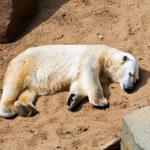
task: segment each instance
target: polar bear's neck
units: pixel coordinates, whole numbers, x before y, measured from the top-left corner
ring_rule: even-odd
[[[103,74],[109,78],[111,77],[109,76],[112,76],[110,73],[108,68],[111,67],[111,64],[113,60],[112,61],[112,57],[117,53],[120,52],[118,49],[103,45],[105,46],[101,47],[101,49],[99,53],[99,58],[100,56],[99,60],[101,61],[102,72],[101,70],[102,74]]]
[[[110,60],[112,56],[118,52],[120,52],[118,49],[103,45],[100,45],[98,49],[99,49],[98,54],[96,52],[97,59],[101,61],[101,62],[104,66],[107,65],[108,61]]]
[[[105,45],[103,49],[102,47],[103,57],[106,59],[110,59],[108,58],[112,57],[112,54],[113,56],[116,52],[120,52],[119,51],[118,49],[106,46]]]

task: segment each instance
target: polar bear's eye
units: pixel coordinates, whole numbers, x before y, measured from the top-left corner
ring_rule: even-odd
[[[127,56],[123,56],[122,60],[122,64],[124,64],[128,59],[128,57]]]
[[[134,75],[134,73],[133,75],[130,71],[129,74],[129,76],[133,77]]]
[[[123,58],[123,61],[127,61],[128,59],[127,55],[126,57],[125,55]]]

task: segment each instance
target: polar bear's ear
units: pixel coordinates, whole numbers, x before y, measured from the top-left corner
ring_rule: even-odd
[[[122,64],[129,60],[129,59],[126,55],[124,56],[123,56],[122,60]]]

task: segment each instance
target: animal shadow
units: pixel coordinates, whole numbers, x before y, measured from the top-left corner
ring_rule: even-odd
[[[38,0],[37,3],[37,7],[35,11],[36,11],[34,16],[29,19],[31,20],[27,20],[29,21],[24,25],[24,30],[16,39],[16,40],[20,39],[27,34],[33,29],[37,26],[41,24],[41,23],[45,21],[49,18],[63,5],[69,1],[70,0]]]
[[[131,93],[136,92],[147,83],[147,82],[150,77],[150,71],[146,70],[142,68],[140,68],[140,78],[138,82],[137,80],[137,82],[134,89],[131,91]]]

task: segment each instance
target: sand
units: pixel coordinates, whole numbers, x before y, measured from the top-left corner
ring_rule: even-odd
[[[2,81],[8,62],[18,54],[23,51],[28,47],[46,44],[58,44],[62,43],[77,44],[105,44],[132,53],[138,61],[140,66],[140,81],[132,93],[128,94],[121,90],[118,84],[108,82],[108,81],[103,82],[103,87],[106,98],[109,100],[110,106],[107,110],[102,110],[95,108],[86,101],[74,112],[70,112],[67,110],[66,103],[68,91],[62,92],[49,96],[44,96],[39,98],[36,104],[39,114],[29,118],[17,117],[11,120],[0,118],[0,150],[53,150],[57,149],[68,150],[72,150],[76,149],[83,150],[97,150],[99,146],[108,142],[115,136],[120,134],[122,120],[123,116],[132,111],[150,104],[150,38],[150,17],[149,13],[150,7],[150,0],[66,0],[39,0],[40,6],[37,11],[37,15],[26,25],[27,29],[15,42],[7,44],[0,44],[0,86],[2,89]]]

